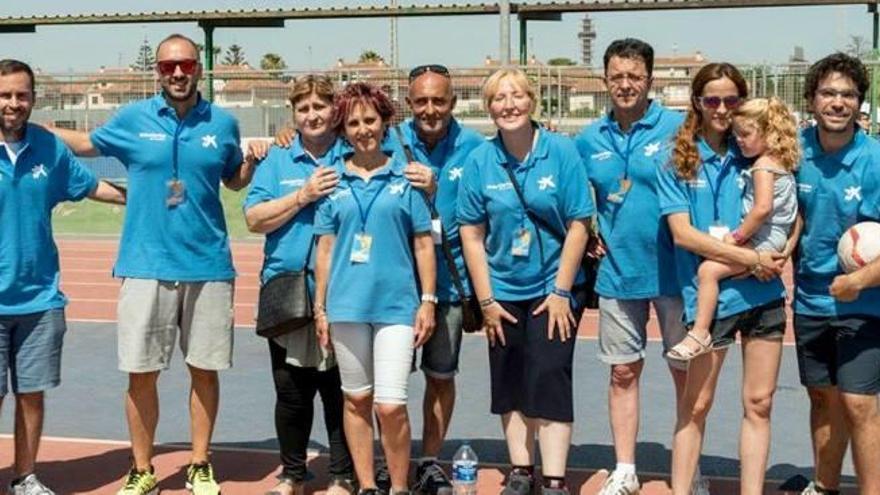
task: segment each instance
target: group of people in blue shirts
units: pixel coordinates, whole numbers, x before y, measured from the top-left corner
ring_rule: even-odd
[[[693,77],[691,106],[684,116],[650,99],[654,52],[648,43],[630,37],[612,42],[602,61],[612,109],[573,139],[539,126],[531,119],[539,101],[527,76],[518,69],[501,68],[483,83],[483,101],[498,132],[488,140],[457,122],[450,71],[438,64],[413,68],[406,100],[413,117],[393,127],[394,104],[378,87],[358,81],[337,89],[326,76],[304,76],[293,83],[290,98],[296,132],[279,138],[276,146],[253,142],[243,154],[234,117],[198,96],[198,47],[186,37],[172,34],[156,49],[161,95],[126,106],[92,134],[29,125],[34,73],[19,61],[0,61],[0,87],[5,155],[0,154],[0,214],[19,235],[0,238],[0,344],[9,349],[2,354],[20,410],[42,421],[42,392],[58,384],[64,304],[48,212],[57,202],[89,197],[128,205],[114,276],[123,278],[119,303],[119,368],[130,375],[125,404],[134,458],[119,495],[155,494],[159,483],[150,461],[159,408],[156,381],[179,344],[191,375],[192,460],[187,469],[187,487],[196,495],[220,493],[208,451],[219,400],[217,371],[231,367],[233,270],[218,189],[250,187],[243,209],[249,229],[266,235],[262,283],[288,272],[312,272],[314,325],[267,339],[276,394],[275,420],[283,469],[270,495],[303,494],[315,395],[321,395],[330,448],[328,493],[452,493],[452,484],[438,457],[453,414],[462,330],[477,311],[487,340],[492,413],[500,416],[511,465],[500,493],[565,495],[567,459],[575,417],[572,372],[578,324],[591,288],[599,294],[598,358],[609,366],[609,412],[616,463],[600,490],[603,495],[639,493],[635,454],[639,414],[639,383],[647,348],[647,325],[654,308],[675,389],[671,490],[678,495],[710,492],[698,466],[706,422],[726,352],[739,336],[743,357],[740,491],[762,493],[770,442],[770,419],[786,326],[785,289],[779,277],[791,256],[795,265],[794,326],[801,380],[808,392],[816,475],[804,494],[838,492],[842,457],[851,442],[861,491],[880,491],[880,411],[880,261],[848,274],[839,269],[835,247],[840,236],[859,220],[880,219],[880,147],[854,124],[870,84],[861,61],[837,52],[812,65],[804,94],[817,123],[801,133],[803,156],[796,172],[800,218],[782,252],[757,252],[747,243],[723,242],[743,222],[743,193],[752,159],[739,150],[731,129],[732,115],[748,96],[747,84],[734,65],[710,62]],[[722,281],[707,348],[684,361],[667,352],[686,342],[696,314],[699,265],[706,259],[747,268],[743,276]],[[407,384],[417,347],[426,379],[421,453],[412,456]],[[129,172],[128,191],[96,179],[71,154],[119,157]],[[53,494],[35,475],[36,448],[17,454],[12,493]],[[595,288],[587,286],[584,257],[600,260]],[[40,433],[16,424],[16,436],[38,441]],[[34,217],[9,213],[29,204]],[[383,455],[373,455],[377,429]],[[410,484],[409,465],[417,459],[414,483]],[[536,469],[536,440],[541,456],[540,477]]]

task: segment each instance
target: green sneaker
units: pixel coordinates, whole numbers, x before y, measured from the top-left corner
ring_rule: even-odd
[[[212,466],[207,462],[200,464],[191,464],[187,469],[187,475],[186,488],[194,495],[220,495],[220,487],[215,479]]]
[[[117,493],[117,495],[157,495],[159,492],[158,485],[158,481],[152,470],[142,472],[132,468],[129,472],[124,484],[122,488]]]

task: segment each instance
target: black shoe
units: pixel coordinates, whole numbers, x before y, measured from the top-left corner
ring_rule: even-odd
[[[388,495],[391,491],[391,484],[392,486],[390,475],[386,461],[383,459],[376,460],[375,475],[375,482],[380,495]]]
[[[513,469],[508,475],[505,481],[505,485],[500,495],[531,495],[534,491],[534,476],[525,470]]]
[[[453,491],[451,481],[445,472],[439,464],[430,460],[419,465],[416,472],[416,483],[413,487],[413,491],[421,495],[452,495]]]

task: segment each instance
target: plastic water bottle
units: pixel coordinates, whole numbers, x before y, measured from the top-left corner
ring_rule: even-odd
[[[478,457],[468,442],[464,442],[454,455],[452,463],[452,475],[453,495],[477,495],[477,483]]]

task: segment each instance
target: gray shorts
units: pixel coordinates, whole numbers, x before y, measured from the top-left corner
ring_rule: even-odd
[[[66,329],[64,310],[60,308],[31,314],[0,316],[0,399],[8,393],[8,382],[11,381],[12,390],[15,394],[42,392],[58,386],[60,382],[61,359],[63,339]]]
[[[436,313],[437,326],[432,336],[423,346],[421,358],[421,370],[428,376],[440,379],[451,379],[457,374],[462,337],[462,310],[461,305],[446,303],[442,303],[437,306]]]
[[[234,281],[186,282],[175,282],[128,278],[123,281],[118,304],[118,365],[121,372],[140,373],[163,370],[169,367],[179,328],[179,344],[186,363],[196,368],[207,370],[220,370],[232,367],[234,311],[233,301]]]
[[[600,297],[599,306],[599,359],[608,365],[633,363],[644,359],[646,354],[647,334],[647,325],[650,315],[650,308],[653,304],[658,320],[663,343],[663,354],[685,337],[686,329],[682,319],[683,303],[681,297],[661,296],[657,298],[625,300]],[[667,359],[670,366],[680,369],[686,369],[688,363]]]

